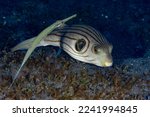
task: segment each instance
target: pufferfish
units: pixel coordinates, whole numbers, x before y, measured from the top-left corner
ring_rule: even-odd
[[[38,46],[37,44],[37,47],[50,45],[59,47],[75,59],[83,62],[92,64],[103,67],[107,67],[112,66],[113,62],[112,55],[111,55],[113,47],[101,33],[92,27],[91,26],[81,25],[74,25],[70,26],[66,25],[66,26],[59,28],[56,29],[49,34],[45,37],[42,40]],[[29,48],[36,37],[33,37],[33,38],[25,40],[13,48],[12,47],[12,51],[20,50],[23,49],[27,49]]]

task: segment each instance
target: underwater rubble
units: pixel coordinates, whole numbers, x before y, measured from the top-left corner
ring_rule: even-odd
[[[138,99],[142,100],[143,99],[150,99],[150,70],[142,72],[142,71],[146,65],[150,65],[150,60],[148,59],[149,63],[143,60],[139,66],[133,65],[137,63],[131,60],[122,62],[120,65],[118,64],[108,68],[103,68],[92,65],[86,64],[75,60],[71,58],[63,52],[61,53],[60,57],[55,57],[56,51],[53,47],[47,47],[45,48],[41,48],[37,50],[33,54],[27,62],[27,64],[23,68],[13,86],[9,90],[8,88],[10,85],[14,76],[20,65],[24,56],[24,51],[19,51],[12,53],[11,52],[7,53],[5,52],[4,56],[0,60],[0,99],[60,99],[102,99],[100,100],[109,99],[131,99],[133,100]],[[46,50],[46,48],[52,50],[50,55]],[[140,67],[139,71],[136,70]]]

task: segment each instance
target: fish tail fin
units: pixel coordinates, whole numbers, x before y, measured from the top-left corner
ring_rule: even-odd
[[[20,43],[11,49],[12,52],[19,50],[26,49],[30,48],[32,43],[36,37],[35,37],[28,39]]]

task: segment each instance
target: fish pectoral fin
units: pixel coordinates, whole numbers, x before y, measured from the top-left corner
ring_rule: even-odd
[[[60,47],[59,49],[56,53],[55,58],[56,58],[61,54],[62,50]]]

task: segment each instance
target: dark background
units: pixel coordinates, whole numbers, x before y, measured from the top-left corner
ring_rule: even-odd
[[[109,41],[114,45],[113,54],[113,59],[119,59],[136,58],[143,57],[150,47],[150,1],[148,0],[1,0],[0,3],[0,51],[6,49],[7,51],[18,43],[24,40],[35,36],[46,27],[50,25],[54,22],[59,19],[63,19],[67,17],[76,13],[78,16],[67,24],[84,24],[89,25],[95,28],[105,35]]]

